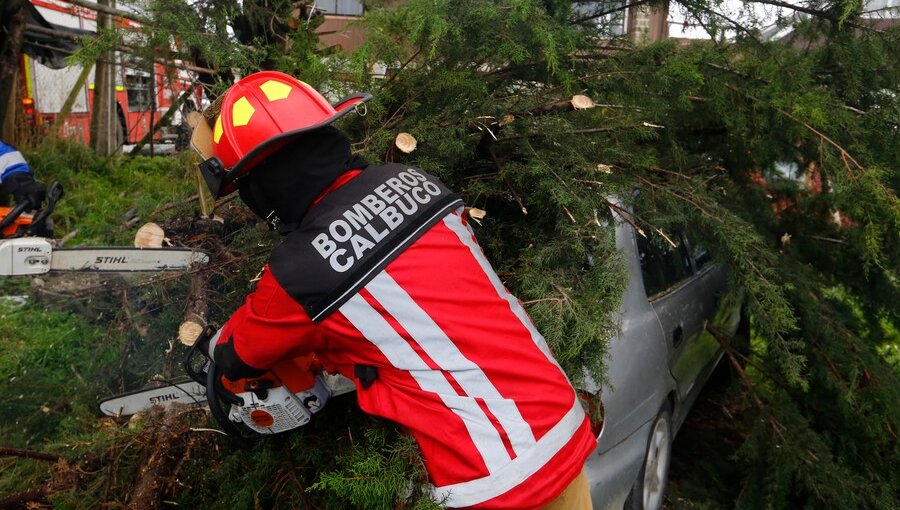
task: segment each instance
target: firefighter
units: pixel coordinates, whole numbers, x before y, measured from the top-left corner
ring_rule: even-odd
[[[11,194],[16,204],[20,204],[27,200],[30,205],[29,210],[38,209],[46,196],[46,187],[41,183],[36,181],[27,163],[21,153],[12,146],[0,139],[0,202],[8,204],[8,198]]]
[[[367,102],[369,95],[354,95],[333,105],[309,85],[282,73],[264,71],[242,78],[207,113],[208,122],[195,131],[191,144],[205,156],[200,169],[216,198],[237,191],[251,210],[284,236],[274,249],[255,290],[229,319],[210,348],[215,363],[230,380],[259,376],[279,360],[313,352],[329,372],[342,374],[356,383],[358,404],[365,412],[394,421],[417,440],[433,489],[433,496],[450,508],[582,510],[592,507],[582,464],[597,445],[587,417],[572,386],[518,300],[508,292],[478,246],[460,199],[436,178],[412,166],[393,164],[374,166],[352,154],[349,138],[329,124]]]

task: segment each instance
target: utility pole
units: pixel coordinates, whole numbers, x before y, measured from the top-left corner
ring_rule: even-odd
[[[94,81],[93,110],[90,127],[90,143],[93,149],[100,155],[110,155],[118,151],[117,128],[119,122],[116,107],[115,68],[115,49],[111,48],[96,61]],[[115,17],[105,12],[98,12],[97,22],[98,30],[115,30]],[[105,7],[114,7],[115,0],[98,0],[99,5]]]

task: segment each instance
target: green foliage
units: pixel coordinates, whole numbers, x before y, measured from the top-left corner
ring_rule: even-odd
[[[58,236],[78,230],[70,244],[117,244],[130,245],[134,235],[133,229],[126,226],[126,214],[134,208],[133,215],[145,218],[156,208],[171,202],[179,202],[196,189],[195,172],[187,153],[176,159],[118,156],[108,159],[99,158],[87,147],[49,139],[37,147],[24,150],[24,154],[38,179],[48,184],[59,180],[66,193],[52,216]]]
[[[353,58],[361,88],[371,90],[376,97],[363,126],[347,125],[348,130],[359,129],[360,151],[372,160],[380,160],[397,132],[412,133],[420,145],[407,161],[444,178],[453,188],[463,193],[468,204],[489,211],[483,226],[476,228],[479,239],[506,283],[525,303],[568,373],[580,382],[586,367],[596,380],[603,379],[601,366],[606,342],[618,329],[611,315],[618,308],[625,275],[615,251],[606,200],[620,188],[597,189],[596,165],[602,148],[592,143],[581,145],[571,143],[571,130],[595,124],[604,114],[598,110],[570,115],[529,116],[529,111],[579,90],[580,84],[572,82],[574,66],[573,54],[589,45],[565,17],[547,12],[539,2],[443,2],[409,1],[391,10],[375,11],[367,17],[368,41]],[[389,79],[378,81],[363,71],[376,62],[386,63]],[[516,121],[502,128],[498,123],[504,115],[516,115]],[[508,143],[488,143],[495,137],[511,139]]]
[[[427,496],[413,497],[414,486],[410,483],[410,479],[424,479],[425,472],[420,460],[415,442],[411,437],[395,438],[393,432],[380,426],[366,429],[363,441],[352,445],[351,451],[340,459],[336,471],[321,472],[318,481],[311,486],[310,490],[328,493],[333,500],[340,503],[336,508],[348,508],[348,503],[356,508],[387,510],[399,508],[396,501],[408,501],[402,508],[414,510],[438,509]]]
[[[64,437],[74,438],[94,431],[96,418],[95,403],[98,396],[109,392],[105,379],[96,377],[99,366],[110,363],[117,358],[120,345],[117,338],[81,317],[69,313],[47,311],[0,302],[0,390],[4,403],[0,408],[0,436],[3,440],[3,446],[24,448],[47,445],[51,451],[72,452],[72,445],[55,444]],[[44,476],[45,464],[27,460],[1,459],[0,493],[13,493],[36,486]],[[73,450],[82,451],[105,446],[103,438],[92,436]]]
[[[685,229],[729,268],[734,300],[744,296],[754,332],[733,433],[740,448],[720,480],[714,507],[763,508],[898,508],[900,414],[898,355],[900,231],[900,146],[896,142],[900,111],[900,36],[897,29],[866,30],[857,0],[815,2],[785,41],[760,41],[755,23],[736,26],[715,1],[685,0],[678,4],[708,28],[715,40],[684,45],[670,41],[641,46],[609,37],[595,16],[606,7],[558,0],[418,0],[376,3],[363,21],[368,43],[351,55],[323,52],[309,35],[314,23],[282,39],[254,37],[260,20],[285,20],[288,2],[201,2],[196,10],[182,0],[156,0],[151,11],[158,23],[144,33],[147,48],[196,48],[211,64],[248,71],[260,66],[288,71],[331,93],[362,89],[375,94],[365,117],[342,121],[358,152],[372,161],[407,161],[437,175],[488,215],[474,230],[505,285],[520,298],[577,386],[587,377],[603,381],[603,352],[618,329],[616,317],[627,276],[615,248],[614,222],[627,221],[642,233],[663,236]],[[334,402],[309,427],[239,452],[220,442],[185,459],[184,480],[192,489],[172,496],[182,506],[258,508],[434,508],[418,489],[425,477],[410,441],[385,424],[366,418],[347,400]],[[0,396],[20,391],[3,372],[36,378],[31,408],[17,408],[28,425],[8,429],[18,444],[51,446],[81,438],[90,443],[92,405],[80,385],[56,387],[76,369],[92,388],[108,384],[133,387],[165,367],[160,357],[181,309],[158,304],[178,301],[186,293],[186,281],[141,288],[128,297],[152,333],[142,339],[118,301],[106,304],[97,323],[63,314],[38,321],[30,305],[12,313],[43,333],[28,350],[17,330],[0,330],[18,339],[0,351]],[[78,243],[128,242],[121,215],[134,206],[140,215],[194,191],[187,159],[97,159],[85,150],[64,144],[27,152],[42,179],[59,178],[71,192],[56,214],[59,232],[79,228]],[[240,303],[273,240],[250,225],[227,235],[228,251],[246,262],[215,276],[211,318],[219,323]],[[0,476],[0,487],[18,489],[40,478],[40,467],[22,460]],[[118,325],[110,343],[95,347],[64,334],[69,327],[97,339],[107,321]],[[411,133],[419,140],[416,152],[401,156],[390,147],[399,132]],[[598,106],[574,111],[566,104],[574,94],[588,95]],[[34,411],[37,399],[66,409],[66,418]],[[102,499],[95,489],[85,489],[84,506]],[[70,347],[71,355],[56,352],[57,340]],[[120,359],[109,352],[129,345]]]

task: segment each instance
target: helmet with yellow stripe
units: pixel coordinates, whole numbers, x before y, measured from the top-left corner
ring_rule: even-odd
[[[371,98],[370,94],[357,94],[349,96],[334,104],[330,103],[313,87],[289,75],[274,71],[261,71],[243,78],[229,88],[222,98],[217,115],[212,123],[200,121],[195,128],[191,141],[192,145],[204,158],[201,168],[204,178],[215,197],[221,197],[236,190],[241,179],[268,157],[304,133],[332,123]]]

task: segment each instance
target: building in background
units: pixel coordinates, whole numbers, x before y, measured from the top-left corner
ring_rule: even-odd
[[[603,0],[594,2],[582,2],[574,8],[586,14],[597,12],[598,8],[612,13],[595,19],[597,23],[608,25],[609,32],[614,35],[628,35],[634,42],[652,42],[667,38],[669,34],[669,27],[672,23],[668,15],[668,9],[642,6],[626,6],[625,0]],[[324,45],[330,47],[337,47],[345,51],[351,51],[359,47],[365,40],[364,31],[354,24],[365,12],[363,0],[316,0],[315,8],[324,15],[324,20],[316,31]],[[398,3],[403,0],[394,0]]]
[[[352,25],[364,14],[363,0],[317,0],[315,6],[324,16],[324,22],[315,30],[323,44],[328,47],[336,47],[344,51],[351,51],[359,47],[365,41],[364,32],[361,27]]]

